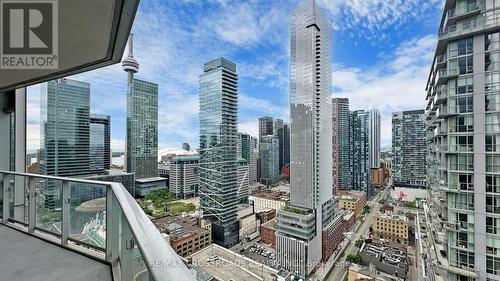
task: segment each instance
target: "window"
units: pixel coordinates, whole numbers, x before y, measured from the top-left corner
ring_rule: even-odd
[[[458,41],[452,42],[449,45],[449,47],[448,54],[450,58],[468,54],[471,54],[473,51],[473,39],[471,38],[466,38]]]
[[[458,97],[450,98],[449,101],[449,107],[448,107],[451,113],[469,113],[473,112],[473,96],[466,96],[464,97],[460,96],[456,96]]]
[[[500,193],[500,175],[486,175],[486,192],[495,193]]]
[[[500,93],[493,93],[489,94],[486,94],[485,97],[485,109],[487,112],[496,111],[500,111]]]
[[[500,171],[500,155],[492,154],[494,155],[488,155],[487,153],[486,158],[486,171],[488,172],[499,173]]]
[[[500,196],[494,195],[486,195],[486,211],[487,213],[500,214]]]
[[[462,152],[473,151],[473,149],[474,141],[473,143],[474,137],[471,135],[462,135],[458,136],[452,136],[450,137],[450,141],[449,150],[452,151],[458,151]]]
[[[459,116],[452,118],[450,118],[450,132],[454,133],[461,132],[472,132],[474,131],[473,122],[473,116],[468,115],[470,116]]]
[[[500,54],[499,52],[495,52],[493,53],[486,53],[485,56],[485,71],[489,71],[498,70],[500,69]]]
[[[459,154],[457,155],[450,155],[449,158],[449,169],[451,170],[472,171],[474,170],[474,159],[473,154]]]
[[[496,133],[500,132],[500,113],[492,113],[494,114],[489,113],[491,114],[486,114],[485,123],[485,131],[488,133]]]
[[[486,73],[485,76],[485,90],[486,92],[499,91],[500,89],[500,72],[493,72],[489,73]]]
[[[459,94],[457,95],[468,93],[472,93],[473,91],[473,77],[471,76],[467,76],[465,77],[461,77],[456,80],[456,83],[454,80],[453,82],[457,84],[456,93],[452,93],[455,94]]]
[[[500,274],[500,258],[487,255],[486,258],[486,269],[487,273],[493,274],[497,275]]]
[[[487,135],[485,136],[486,148],[486,152],[500,152],[500,135],[496,134],[490,134],[492,135]]]
[[[485,51],[495,50],[500,49],[500,33],[498,32],[494,32],[496,33],[492,33],[486,34],[485,39]],[[486,3],[491,2],[493,2],[493,0],[486,0]],[[500,2],[500,0],[495,0],[496,2]]]

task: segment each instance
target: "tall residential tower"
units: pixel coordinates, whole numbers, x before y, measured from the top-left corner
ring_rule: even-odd
[[[410,111],[396,112],[392,114],[392,146],[393,154],[392,167],[393,181],[395,186],[418,188],[427,188],[426,179],[426,157],[427,151],[426,130],[426,126],[424,110],[414,110]]]
[[[290,186],[291,184],[290,204],[278,212],[277,237],[277,262],[289,271],[296,272],[302,277],[309,275],[322,258],[322,230],[331,216],[332,188],[332,121],[331,117],[332,49],[332,35],[331,28],[325,16],[313,0],[303,4],[290,14],[290,53],[291,141]]]
[[[332,145],[333,161],[333,192],[338,195],[340,190],[348,190],[350,186],[350,176],[349,172],[350,168],[350,150],[349,127],[349,100],[346,98],[332,98],[332,139],[333,147]]]
[[[200,121],[200,154],[199,169],[200,185],[199,189],[201,210],[204,218],[212,221],[212,236],[215,243],[225,247],[231,247],[239,242],[239,223],[237,218],[238,194],[238,161],[237,150],[238,134],[237,129],[238,77],[235,64],[223,58],[219,58],[204,64],[204,72],[200,77],[199,103],[200,107],[199,117]]]
[[[499,58],[500,44],[500,5],[499,1],[446,0],[440,25],[436,50],[426,89],[428,133],[430,148],[428,168],[428,179],[435,205],[430,208],[436,220],[444,220],[433,222],[435,237],[436,248],[442,250],[441,263],[447,265],[438,267],[449,280],[500,280],[500,129],[500,62]]]

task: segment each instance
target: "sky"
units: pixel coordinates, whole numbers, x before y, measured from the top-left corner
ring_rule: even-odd
[[[258,118],[264,115],[289,120],[289,79],[288,75],[289,45],[288,14],[304,0],[181,0],[174,1],[146,0],[141,2],[133,27],[135,56],[140,65],[140,71],[135,77],[159,84],[159,153],[179,147],[185,142],[190,143],[192,148],[198,148],[198,82],[203,70],[203,64],[215,58],[224,57],[236,63],[239,76],[239,101],[238,108],[239,130],[258,136]],[[316,0],[329,17],[333,33],[333,50],[332,97],[349,97],[351,110],[376,108],[382,112],[381,140],[383,147],[391,144],[391,113],[402,110],[423,109],[425,105],[425,85],[433,57],[436,41],[436,35],[444,0]],[[111,145],[113,151],[124,151],[126,128],[126,74],[121,68],[121,63],[71,77],[91,84],[91,112],[111,115]],[[39,85],[28,88],[28,150],[32,151],[40,146],[39,105]]]

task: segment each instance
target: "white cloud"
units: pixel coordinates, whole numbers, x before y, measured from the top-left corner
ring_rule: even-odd
[[[250,134],[251,136],[258,137],[259,133],[258,132],[258,121],[257,119],[255,120],[244,122],[240,122],[238,125],[238,129],[240,132],[244,132]]]
[[[332,25],[335,30],[354,30],[353,27],[363,27],[358,29],[358,36],[368,37],[371,39],[384,40],[386,35],[383,31],[391,27],[396,29],[400,27],[408,21],[424,17],[428,17],[430,12],[439,11],[444,1],[438,0],[428,0],[426,1],[418,0],[326,0],[317,0],[319,4],[327,10],[331,15],[333,20]]]
[[[424,36],[402,43],[392,58],[388,57],[381,65],[366,69],[351,68],[335,65],[333,75],[334,96],[345,97],[349,98],[351,110],[376,108],[382,111],[382,145],[388,145],[391,141],[391,113],[395,111],[425,108],[425,86],[432,60],[436,38],[432,36]]]

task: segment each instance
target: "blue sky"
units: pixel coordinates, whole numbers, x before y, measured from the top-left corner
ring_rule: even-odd
[[[179,148],[183,142],[190,142],[194,148],[198,146],[198,79],[204,63],[221,55],[237,64],[239,76],[239,130],[257,135],[257,118],[266,115],[287,119],[289,115],[288,62],[288,13],[304,0],[181,0],[174,1],[142,0],[133,28],[135,55],[140,64],[140,70],[136,77],[159,84],[159,150],[163,151],[173,148]],[[351,110],[378,108],[382,113],[382,145],[389,145],[391,140],[390,114],[394,111],[423,108],[425,104],[425,83],[432,60],[442,5],[442,0],[316,0],[329,16],[333,32],[333,96],[350,98]],[[71,77],[91,83],[91,111],[112,116],[112,150],[123,152],[126,128],[126,75],[119,64]],[[29,110],[28,146],[30,150],[39,147],[39,88],[34,86],[29,88]]]

